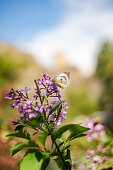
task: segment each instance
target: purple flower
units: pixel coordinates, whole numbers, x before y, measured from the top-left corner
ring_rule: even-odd
[[[97,152],[104,153],[105,153],[106,150],[105,149],[103,144],[99,144],[97,147]]]
[[[61,125],[61,123],[65,118],[66,120],[67,109],[70,107],[68,107],[66,102],[64,100],[62,103],[62,109],[60,113],[60,115],[58,115],[60,106],[58,109],[56,109],[50,116],[49,114],[51,109],[60,101],[61,101],[61,96],[57,85],[51,80],[51,76],[48,75],[50,74],[44,73],[42,75],[42,79],[37,79],[37,81],[35,81],[36,88],[35,89],[35,94],[33,95],[34,101],[27,96],[29,95],[24,96],[22,92],[26,93],[30,90],[31,90],[30,88],[26,87],[24,89],[18,90],[11,89],[7,94],[9,96],[5,97],[5,98],[14,102],[10,104],[13,109],[16,105],[17,110],[18,108],[18,113],[21,114],[21,118],[22,116],[25,120],[28,119],[28,120],[33,117],[36,117],[39,111],[40,112],[47,115],[44,115],[48,118],[48,122],[52,120],[53,122],[54,120],[54,129],[57,126]]]
[[[90,142],[93,140],[97,140],[102,137],[105,136],[104,126],[101,124],[100,123],[95,125],[95,120],[88,119],[85,123],[84,126],[90,128],[90,130],[86,132],[87,136],[86,137],[89,143]]]
[[[92,170],[96,170],[96,164],[92,162],[89,169]]]
[[[108,156],[104,156],[103,159],[103,161],[107,162],[108,160],[109,162],[109,157]]]
[[[97,131],[102,131],[104,128],[105,127],[101,124],[97,124],[96,126],[95,124],[94,130]]]
[[[33,117],[37,117],[38,114],[35,112],[33,112],[29,114],[29,119]]]
[[[78,168],[78,170],[85,170],[85,165],[84,164],[80,164]]]
[[[75,168],[75,163],[76,165],[75,161],[72,160],[72,166],[71,170],[74,170]]]
[[[104,137],[106,134],[104,130],[103,130],[99,132],[100,137]]]
[[[93,163],[98,163],[99,164],[103,161],[101,160],[99,155],[95,155],[97,156],[94,156],[93,161]]]
[[[86,153],[86,159],[91,159],[94,155],[95,151],[91,150],[88,150]]]
[[[27,105],[31,105],[33,101],[33,99],[29,100],[31,99],[27,99],[26,103]]]
[[[37,85],[39,85],[43,84],[43,79],[38,79],[37,81]]]
[[[25,88],[20,90],[25,93],[26,93],[32,89],[30,87],[29,90],[26,86]]]
[[[52,77],[48,75],[50,74],[44,73],[40,75],[42,75],[42,77],[46,80],[48,80]]]

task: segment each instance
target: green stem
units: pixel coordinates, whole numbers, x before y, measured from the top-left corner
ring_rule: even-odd
[[[55,145],[61,159],[66,169],[67,170],[68,170],[68,168],[66,164],[65,159],[63,157],[62,153],[61,153],[59,148],[56,142],[57,141],[53,142],[53,139],[52,141]],[[45,121],[47,124],[48,126],[49,124],[47,120],[45,116]],[[51,132],[49,128],[48,129],[50,136],[51,134]],[[52,139],[52,138],[51,137],[51,139]]]
[[[57,141],[54,142],[58,152],[61,159],[66,169],[67,170],[68,170],[68,168],[66,164],[65,160],[62,155],[62,153],[61,153],[59,148],[56,142]]]

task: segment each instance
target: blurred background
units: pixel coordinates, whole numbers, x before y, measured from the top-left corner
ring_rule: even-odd
[[[10,147],[14,145],[17,141],[5,138],[5,135],[10,132],[13,128],[9,122],[17,117],[17,112],[9,107],[9,103],[4,98],[7,91],[12,87],[16,89],[23,89],[25,86],[34,88],[33,80],[39,78],[43,72],[48,72],[53,77],[62,72],[69,71],[71,74],[71,85],[66,89],[60,91],[68,103],[69,107],[67,118],[63,123],[70,123],[83,122],[88,117],[99,117],[104,125],[109,129],[112,135],[113,129],[113,0],[83,0],[79,1],[75,0],[33,0],[35,1],[27,0],[0,0],[0,130],[1,134],[0,147],[0,170],[14,170],[18,169],[18,163],[21,157],[21,154],[13,157],[11,157],[10,151]],[[80,155],[87,147],[87,142],[79,141],[79,146],[77,146],[77,141],[72,143],[72,148],[78,149]],[[75,151],[72,152],[72,157],[77,157]]]

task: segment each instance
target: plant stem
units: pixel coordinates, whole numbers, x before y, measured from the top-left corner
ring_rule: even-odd
[[[68,170],[68,168],[66,164],[65,160],[62,155],[62,153],[61,153],[59,148],[56,142],[57,141],[54,142],[58,152],[60,157],[61,158],[64,165],[66,169],[67,170]]]
[[[62,153],[61,153],[59,148],[56,142],[57,141],[53,142],[54,144],[55,142],[55,145],[59,154],[60,157],[66,169],[67,170],[68,170],[68,168],[66,164],[65,160],[62,155]],[[49,126],[49,124],[46,118],[45,120],[46,122]],[[50,136],[51,134],[51,133],[50,129],[48,129],[49,131]],[[51,139],[52,141],[52,138]]]
[[[68,168],[66,164],[65,159],[63,157],[62,153],[61,153],[59,148],[55,140],[54,142],[53,141],[52,142],[55,143],[56,148],[63,163],[66,169],[67,170],[68,170]],[[43,110],[44,116],[45,117],[45,121],[48,126],[48,130],[50,135],[51,135],[51,131],[49,127],[49,123],[46,117],[46,113],[44,108]],[[51,139],[52,141],[52,137]]]
[[[34,81],[37,88],[37,90],[39,97],[41,103],[42,103],[41,98],[41,93],[37,84],[36,78]]]

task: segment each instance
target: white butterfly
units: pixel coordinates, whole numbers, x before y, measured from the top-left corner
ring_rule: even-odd
[[[70,83],[70,73],[68,72],[64,72],[55,77],[52,81],[56,84],[61,88],[63,88],[67,87]]]

